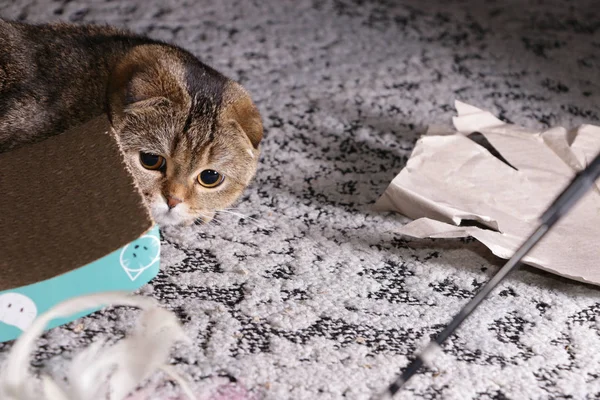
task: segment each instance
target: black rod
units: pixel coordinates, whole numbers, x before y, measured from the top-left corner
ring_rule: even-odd
[[[442,345],[460,326],[463,322],[480,304],[508,274],[517,269],[520,265],[522,260],[550,230],[553,225],[557,222],[595,185],[595,181],[600,175],[600,152],[589,165],[575,176],[571,182],[540,217],[540,224],[506,263],[479,291],[459,312],[425,349],[421,354],[405,368],[402,374],[382,393],[381,398],[391,398],[414,376],[425,362],[426,357]]]

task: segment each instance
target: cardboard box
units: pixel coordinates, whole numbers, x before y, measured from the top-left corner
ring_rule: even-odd
[[[81,295],[112,290],[135,290],[156,276],[159,267],[160,251],[159,233],[127,168],[118,144],[105,117],[100,117],[81,126],[43,141],[0,154],[0,342],[15,339],[39,315],[64,300]],[[52,321],[48,328],[63,324],[93,311],[89,311],[71,318]]]

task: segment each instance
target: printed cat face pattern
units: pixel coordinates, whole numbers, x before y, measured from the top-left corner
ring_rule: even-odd
[[[120,254],[120,265],[132,281],[134,281],[146,270],[159,260],[160,254],[160,243],[157,237],[146,235],[129,244],[123,248]]]
[[[37,316],[37,308],[34,302],[28,297],[18,293],[9,292],[0,295],[0,322],[16,327],[22,330],[26,330]]]

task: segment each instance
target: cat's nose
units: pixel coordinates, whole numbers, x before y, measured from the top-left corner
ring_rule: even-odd
[[[182,199],[176,197],[170,196],[166,196],[168,208],[171,209],[175,207],[183,201]]]

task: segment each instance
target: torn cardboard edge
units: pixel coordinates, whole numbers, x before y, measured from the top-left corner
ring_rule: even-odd
[[[0,192],[4,195],[0,206],[0,341],[16,337],[38,314],[71,297],[105,290],[134,290],[155,276],[158,271],[160,252],[159,235],[141,194],[126,166],[123,154],[107,119],[103,116],[56,136],[0,154]],[[15,305],[21,305],[22,312],[15,313]],[[141,249],[134,254],[135,246]]]
[[[452,238],[472,236],[501,258],[509,258],[535,227],[538,218],[578,171],[584,168],[600,150],[600,126],[584,125],[570,131],[560,127],[537,131],[505,123],[487,111],[456,101],[458,116],[453,118],[454,130],[431,125],[425,135],[418,140],[405,168],[397,175],[377,202],[375,208],[382,211],[395,211],[415,220],[398,229],[399,233],[418,238]],[[600,190],[589,192],[579,203],[523,261],[527,264],[575,280],[600,285],[600,246],[596,245],[600,233]],[[486,142],[472,140],[469,136],[475,133],[481,134]]]

